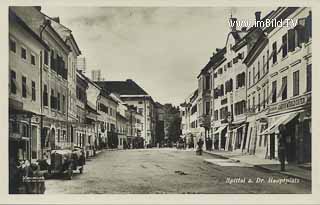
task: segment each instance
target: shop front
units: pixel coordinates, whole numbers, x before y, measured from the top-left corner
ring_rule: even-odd
[[[311,105],[311,96],[312,95],[308,94],[289,100],[280,103],[276,105],[272,105],[269,110],[269,127],[260,135],[265,135],[268,137],[268,141],[267,158],[272,159],[278,159],[278,147],[279,125],[285,125],[285,130],[284,135],[286,139],[286,158],[289,163],[305,163],[311,161]]]
[[[215,130],[213,132],[214,138],[213,142],[213,146],[215,150],[221,150],[222,147],[224,150],[226,143],[227,127],[226,123],[225,125],[223,125],[219,127],[215,128]]]

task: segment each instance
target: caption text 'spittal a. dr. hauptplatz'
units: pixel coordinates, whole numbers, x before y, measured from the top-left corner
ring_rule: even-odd
[[[227,177],[225,182],[228,184],[246,184],[244,183],[251,184],[295,184],[300,183],[300,179],[292,177],[269,177],[265,178],[259,177],[250,178],[244,177]]]

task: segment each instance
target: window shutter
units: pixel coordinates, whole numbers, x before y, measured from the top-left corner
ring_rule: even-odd
[[[288,44],[289,42],[288,48],[289,52],[294,51],[295,49],[295,30],[293,29],[289,29],[288,32]]]
[[[305,27],[305,42],[308,42],[310,37],[311,37],[311,25],[312,27],[311,22],[311,15],[310,15],[306,18]]]

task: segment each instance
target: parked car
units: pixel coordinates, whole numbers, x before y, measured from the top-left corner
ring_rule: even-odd
[[[80,148],[76,148],[72,150],[51,150],[50,155],[50,164],[48,164],[46,160],[39,160],[39,162],[40,170],[44,171],[46,176],[51,176],[55,174],[63,175],[67,176],[67,178],[71,180],[73,176],[74,171],[79,171],[81,175],[82,171],[83,172],[85,161],[85,155],[84,151]]]

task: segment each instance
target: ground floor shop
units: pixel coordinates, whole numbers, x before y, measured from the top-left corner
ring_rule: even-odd
[[[278,159],[279,126],[283,125],[285,129],[283,134],[285,138],[285,143],[286,161],[289,163],[304,163],[311,162],[311,138],[312,134],[311,127],[311,94],[307,94],[273,105],[271,105],[265,117],[259,117],[255,116],[248,118],[249,125],[248,128],[247,140],[244,152],[249,154],[253,154],[264,159]]]
[[[219,150],[223,149],[224,150],[226,145],[227,133],[228,129],[227,131],[228,126],[227,124],[223,124],[219,126],[214,128],[212,135],[213,135],[213,149],[215,150]]]

